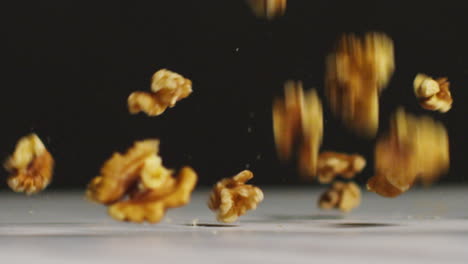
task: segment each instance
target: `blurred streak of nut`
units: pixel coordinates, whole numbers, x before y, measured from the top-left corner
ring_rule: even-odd
[[[165,69],[161,69],[152,76],[151,92],[135,91],[128,98],[128,106],[130,114],[136,114],[142,111],[151,116],[157,116],[162,114],[168,107],[170,108],[174,107],[177,102],[189,96],[192,92],[192,83],[191,81],[176,73]]]
[[[388,83],[395,69],[393,41],[386,35],[382,33],[372,32],[360,37],[353,34],[346,34],[341,37],[332,53],[328,55],[326,62],[326,72],[325,81],[327,98],[332,112],[350,129],[358,134],[370,137],[374,136],[378,130],[379,104],[378,99],[381,91]]]
[[[255,15],[256,16],[261,18],[265,18],[269,20],[271,20],[278,17],[283,16],[286,10],[287,0],[246,0],[249,6]]]
[[[398,109],[392,119],[389,133],[378,139],[375,149],[375,172],[376,176],[370,178],[367,185],[368,189],[386,197],[394,197],[406,191],[418,180],[427,186],[437,180],[440,176],[448,171],[450,162],[449,153],[449,142],[447,132],[444,126],[440,123],[428,117],[417,117],[405,113],[403,109]]]
[[[159,140],[145,140],[136,142],[125,154],[116,153],[102,166],[100,175],[94,178],[89,185],[86,194],[87,198],[96,202],[109,205],[109,214],[115,219],[123,221],[141,222],[146,221],[153,223],[159,222],[163,217],[167,209],[171,208],[180,207],[187,204],[190,200],[190,195],[196,184],[197,179],[197,175],[191,168],[187,167],[182,168],[176,177],[173,177],[174,172],[164,167],[161,159],[158,155],[159,144]]]
[[[450,84],[447,78],[442,78],[434,79],[424,74],[417,74],[413,83],[414,91],[416,96],[419,101],[420,105],[425,109],[429,110],[438,111],[444,113],[450,110],[452,105],[453,101],[449,88]]]
[[[211,193],[208,203],[208,207],[213,211],[217,212],[217,221],[229,223],[236,221],[238,217],[245,214],[247,210],[255,210],[258,204],[262,201],[264,197],[263,193],[259,188],[252,185],[244,184],[248,181],[253,178],[253,174],[250,170],[245,170],[231,178],[225,178],[218,182],[214,187]]]
[[[51,181],[53,173],[54,161],[53,157],[47,150],[40,138],[35,134],[30,134],[20,139],[17,144],[14,152],[4,164],[5,167],[11,174],[8,180],[8,184],[11,189],[16,192],[24,192],[28,195],[38,193],[47,187]]]
[[[317,167],[318,152],[322,141],[323,133],[323,115],[321,102],[315,90],[311,90],[304,93],[302,82],[286,81],[284,88],[284,98],[276,98],[273,103],[273,127],[274,137],[278,155],[281,160],[289,160],[297,146],[298,148],[298,165],[302,175],[309,178],[316,175]]]
[[[335,152],[327,151],[319,154],[318,163],[318,181],[321,183],[330,183],[339,175],[346,179],[350,179],[354,178],[356,174],[362,171],[366,165],[366,159],[360,155],[356,154],[351,154],[351,155]]]
[[[344,212],[348,212],[356,208],[360,205],[361,201],[361,192],[359,186],[352,182],[347,183],[338,181],[335,181],[331,186],[326,192],[322,194],[319,200],[318,206],[322,209],[338,209]]]

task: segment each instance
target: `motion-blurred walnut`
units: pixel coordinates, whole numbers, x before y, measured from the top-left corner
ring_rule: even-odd
[[[395,67],[394,62],[394,55],[393,42],[389,37],[382,33],[371,32],[359,37],[353,34],[346,34],[341,37],[334,51],[327,57],[326,64],[326,72],[325,81],[327,98],[332,111],[337,117],[341,119],[348,128],[360,134],[368,136],[374,136],[378,128],[378,123],[379,105],[378,100],[380,92],[388,83]]]
[[[384,197],[392,198],[397,196],[404,192],[404,191],[401,190],[397,188],[390,183],[388,181],[385,175],[381,173],[375,175],[370,178],[369,179],[366,186],[368,191],[375,192]]]
[[[253,12],[257,17],[264,18],[270,20],[280,16],[283,16],[286,10],[287,0],[247,0],[247,2]]]
[[[355,177],[355,175],[363,170],[366,164],[366,160],[361,155],[355,154],[350,155],[341,153],[331,152],[323,152],[319,154],[318,163],[318,181],[321,183],[330,183],[339,175],[346,179],[350,179]]]
[[[42,142],[36,134],[31,134],[20,139],[17,144],[14,152],[5,163],[5,168],[12,174],[8,179],[8,184],[11,189],[16,192],[24,192],[29,195],[37,193],[46,188],[51,181],[53,173],[54,161],[52,156],[47,150]]]
[[[213,189],[208,204],[210,209],[217,212],[217,219],[218,221],[227,223],[236,221],[238,217],[245,214],[247,210],[256,209],[257,205],[264,199],[263,193],[259,188],[252,185],[244,184],[249,180],[253,178],[253,172],[245,170],[231,178],[227,178],[223,179],[216,184]]]
[[[153,223],[159,222],[168,208],[173,208],[185,205],[189,202],[191,193],[195,186],[197,179],[197,175],[191,168],[187,167],[182,168],[176,178],[172,176],[174,171],[165,168],[162,164],[162,159],[158,156],[159,140],[144,140],[135,143],[125,154],[116,153],[105,163],[101,169],[101,175],[93,179],[88,187],[87,194],[88,198],[99,203],[110,205],[109,209],[109,213],[114,219],[125,221],[140,222],[147,221]]]
[[[378,139],[375,149],[375,171],[376,175],[368,181],[368,189],[386,197],[394,197],[408,190],[417,180],[427,185],[435,181],[448,170],[450,161],[449,154],[449,143],[446,128],[440,123],[435,121],[428,117],[417,117],[407,114],[400,108],[392,119],[389,133]]]
[[[427,75],[422,74],[418,74],[415,78],[413,85],[415,94],[418,99],[420,104],[423,108],[428,110],[439,111],[444,113],[450,110],[452,105],[453,101],[449,88],[450,84],[447,78],[439,78],[435,80]]]
[[[289,81],[285,83],[284,91],[285,95],[284,99],[275,99],[273,105],[273,128],[275,142],[279,158],[283,160],[290,159],[297,143],[298,147],[298,157],[299,167],[302,175],[309,177],[316,176],[318,153],[322,141],[323,133],[323,117],[322,106],[315,90],[311,90],[304,93],[302,83],[300,82]]]
[[[151,88],[152,92],[144,92],[140,91],[134,92],[128,97],[128,106],[130,113],[135,114],[141,111],[145,112],[148,116],[156,116],[162,114],[168,107],[170,108],[174,107],[177,102],[189,96],[192,91],[192,82],[189,80],[178,74],[165,69],[163,69],[156,72],[152,77]]]
[[[331,187],[320,197],[319,202],[319,207],[323,209],[338,209],[344,212],[348,212],[359,206],[361,201],[361,192],[359,186],[352,182],[346,183],[338,181],[333,183]]]

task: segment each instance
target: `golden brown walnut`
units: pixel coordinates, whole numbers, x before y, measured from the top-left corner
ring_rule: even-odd
[[[115,219],[123,221],[141,222],[146,221],[153,223],[157,223],[163,218],[167,209],[180,207],[189,203],[191,194],[196,184],[197,176],[194,170],[189,167],[182,167],[176,179],[170,176],[162,184],[159,188],[139,190],[136,194],[132,194],[131,199],[115,203],[109,207],[109,214]]]
[[[188,203],[190,199],[190,195],[196,184],[197,176],[193,169],[185,167],[180,170],[177,177],[173,177],[173,171],[164,167],[161,159],[158,155],[159,144],[159,140],[144,140],[136,142],[125,154],[116,153],[105,163],[101,169],[101,174],[92,180],[88,187],[86,195],[89,199],[102,204],[109,205],[109,213],[113,218],[123,221],[141,222],[146,221],[153,223],[159,222],[167,209],[183,206]]]
[[[416,117],[405,113],[403,109],[398,109],[392,120],[389,133],[378,139],[375,149],[375,176],[368,181],[368,189],[384,196],[393,197],[408,190],[416,181],[420,181],[424,184],[428,185],[435,181],[443,174],[448,171],[450,161],[449,154],[449,143],[446,128],[440,123],[435,121],[428,117]]]
[[[331,187],[320,197],[319,202],[319,207],[323,209],[338,209],[344,212],[348,212],[359,206],[361,201],[361,192],[359,186],[352,182],[347,183],[338,181],[333,183]]]
[[[140,91],[134,92],[128,97],[128,106],[130,113],[135,114],[142,111],[151,116],[156,116],[162,114],[168,107],[170,108],[174,107],[177,102],[189,96],[192,92],[192,83],[191,81],[176,73],[165,69],[161,69],[152,76],[151,92],[144,92]]]
[[[321,183],[330,183],[339,175],[346,179],[350,179],[355,177],[355,175],[363,170],[366,164],[366,160],[361,155],[355,154],[350,155],[336,152],[327,151],[320,153],[318,160],[318,181]]]
[[[415,94],[418,99],[421,106],[425,109],[429,110],[438,111],[444,113],[450,110],[452,105],[453,101],[449,88],[450,84],[447,78],[442,78],[434,79],[424,74],[417,74],[414,81],[413,85]]]
[[[310,178],[316,175],[318,152],[322,141],[323,133],[323,115],[321,102],[315,90],[311,90],[304,93],[303,89],[302,82],[286,81],[284,89],[285,94],[284,99],[275,98],[273,105],[273,127],[274,137],[278,155],[281,160],[286,160],[290,159],[297,143],[298,145],[298,156],[299,167],[301,174]]]
[[[318,155],[320,147],[322,143],[323,135],[323,111],[321,102],[315,90],[306,91],[304,98],[303,109],[301,112],[301,142],[299,148],[299,155],[298,160],[301,173],[304,177],[310,178],[315,176],[317,172]]]
[[[8,179],[8,184],[11,189],[16,192],[24,192],[29,195],[37,193],[46,188],[51,181],[53,173],[54,161],[52,155],[49,153],[40,139],[36,134],[30,134],[20,139],[17,144],[14,152],[5,163],[5,168],[12,174]]]
[[[271,20],[277,17],[282,16],[283,16],[286,10],[287,0],[247,0],[247,2],[253,12],[257,17],[264,18]]]
[[[134,114],[138,113],[142,111],[146,113],[147,115],[152,116],[156,116],[162,114],[167,108],[164,104],[160,103],[158,96],[154,93],[148,92],[138,91],[131,94],[128,99],[128,106],[130,113]]]
[[[253,178],[253,174],[250,170],[245,170],[231,178],[227,178],[223,179],[216,184],[213,189],[208,204],[210,209],[217,212],[217,221],[229,223],[236,221],[238,217],[245,214],[247,210],[254,210],[257,206],[264,198],[263,193],[259,188],[245,183],[249,180]]]
[[[353,34],[346,34],[342,36],[333,52],[327,57],[326,64],[326,74],[325,78],[326,94],[331,110],[348,128],[357,133],[367,136],[374,136],[378,128],[378,121],[379,105],[378,100],[380,92],[388,83],[394,71],[395,66],[394,61],[394,50],[392,40],[386,35],[382,33],[372,32],[360,37]]]
[[[367,185],[366,186],[368,191],[375,192],[380,195],[384,197],[392,198],[397,196],[404,192],[403,191],[395,187],[387,181],[386,177],[381,173],[382,174],[377,174],[372,177],[367,181]]]

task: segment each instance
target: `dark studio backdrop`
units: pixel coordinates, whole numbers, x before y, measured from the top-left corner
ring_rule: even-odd
[[[374,141],[361,139],[348,132],[330,115],[323,93],[324,58],[338,36],[344,32],[384,31],[393,38],[396,50],[396,71],[389,85],[381,96],[380,133],[387,128],[390,114],[400,105],[413,113],[430,115],[444,123],[448,129],[451,143],[451,171],[442,181],[465,183],[468,161],[465,157],[468,107],[468,18],[464,1],[454,4],[438,1],[310,1],[290,0],[285,16],[271,23],[255,18],[243,1],[192,0],[140,1],[11,1],[0,9],[2,53],[2,85],[0,158],[5,159],[13,150],[17,140],[31,131],[38,133],[56,159],[55,177],[50,188],[83,188],[91,178],[97,175],[102,164],[115,151],[123,151],[138,139],[161,138],[161,154],[166,165],[172,168],[190,165],[198,171],[201,185],[210,185],[220,178],[231,176],[248,166],[255,174],[254,182],[258,184],[301,184],[294,164],[281,164],[276,156],[272,132],[271,104],[274,96],[281,95],[284,81],[291,79],[303,80],[306,88],[317,87],[325,108],[325,131],[322,149],[362,153],[369,159],[368,167],[357,179],[362,183],[372,175],[372,157]],[[126,104],[127,96],[134,90],[149,90],[151,75],[160,68],[169,68],[193,80],[193,94],[159,117],[148,117],[144,114],[129,115]],[[454,101],[453,109],[447,115],[421,110],[412,92],[412,81],[417,72],[449,77]],[[7,172],[1,171],[2,179],[6,178]]]

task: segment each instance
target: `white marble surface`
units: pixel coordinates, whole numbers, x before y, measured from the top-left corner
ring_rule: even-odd
[[[5,191],[0,194],[0,263],[45,263],[49,264],[64,263],[282,263],[468,263],[468,185],[414,190],[396,199],[385,199],[371,193],[365,193],[361,207],[346,216],[334,211],[321,211],[316,208],[316,200],[323,189],[314,188],[265,189],[265,200],[257,210],[241,218],[240,222],[227,226],[217,226],[214,216],[205,205],[208,190],[196,191],[191,204],[183,208],[171,210],[163,221],[158,225],[119,223],[106,216],[106,208],[85,201],[80,192],[47,192],[31,198]],[[193,221],[198,222],[199,226],[192,226]]]

